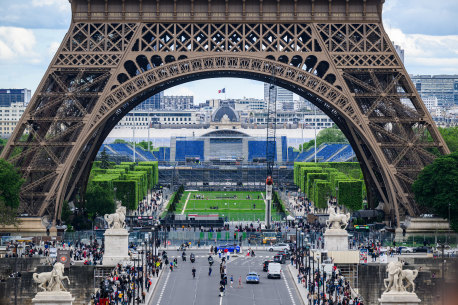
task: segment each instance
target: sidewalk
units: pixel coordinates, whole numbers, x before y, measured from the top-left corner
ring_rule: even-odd
[[[159,271],[159,273],[158,277],[153,277],[151,278],[151,282],[152,282],[150,287],[149,292],[147,292],[145,299],[145,303],[139,303],[142,304],[149,304],[152,299],[153,296],[157,286],[157,284],[161,278],[163,273],[165,269],[163,265],[163,269]]]
[[[299,284],[297,279],[299,271],[292,265],[291,264],[287,264],[287,268],[289,271],[291,275],[297,291],[299,295],[303,305],[307,305],[308,303],[307,297],[308,293],[308,290],[301,284]]]

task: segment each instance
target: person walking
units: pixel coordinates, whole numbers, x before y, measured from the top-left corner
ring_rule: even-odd
[[[239,278],[238,288],[242,288],[242,278],[240,275]]]
[[[212,267],[210,265],[209,267],[209,271],[208,275],[211,276],[212,271]]]
[[[196,275],[196,270],[194,266],[192,269],[193,280],[194,279]]]
[[[230,282],[230,287],[233,288],[233,284],[234,280],[233,276],[231,273]]]

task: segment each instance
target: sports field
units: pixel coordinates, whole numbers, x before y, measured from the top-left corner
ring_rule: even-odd
[[[265,214],[265,204],[263,194],[265,192],[255,191],[250,192],[236,191],[217,192],[185,191],[180,201],[177,205],[175,213],[178,214],[182,214],[184,207],[184,214],[198,214],[202,215],[209,214],[218,214],[232,221],[251,221],[264,220]],[[280,216],[273,211],[273,219],[280,219]]]

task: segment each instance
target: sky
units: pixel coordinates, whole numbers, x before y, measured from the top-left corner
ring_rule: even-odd
[[[53,56],[69,27],[71,19],[70,5],[68,0],[0,0],[0,88],[28,88],[34,92],[39,84]],[[409,74],[458,74],[458,0],[442,0],[438,1],[424,0],[385,0],[383,19],[385,28],[392,41],[405,49],[405,64]],[[241,79],[217,78],[191,82],[166,90],[165,95],[194,95],[196,103],[215,98],[224,98],[216,93],[218,89],[226,88],[226,98],[241,98],[246,97],[263,98],[263,84],[256,81]]]

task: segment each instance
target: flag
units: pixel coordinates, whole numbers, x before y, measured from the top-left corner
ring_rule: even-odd
[[[224,88],[220,90],[218,90],[218,93],[225,93],[225,88]]]

